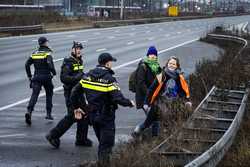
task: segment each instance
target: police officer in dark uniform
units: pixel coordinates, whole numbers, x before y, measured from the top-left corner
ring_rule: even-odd
[[[72,48],[71,56],[69,58],[65,58],[62,65],[60,78],[63,84],[64,90],[64,94],[68,113],[67,114],[58,124],[47,136],[46,138],[50,141],[51,135],[58,134],[56,137],[58,142],[59,141],[61,140],[59,139],[72,125],[75,121],[77,124],[77,128],[75,145],[78,146],[87,146],[91,147],[92,146],[92,142],[91,140],[87,138],[88,130],[88,119],[76,121],[74,117],[73,111],[71,106],[70,97],[71,91],[74,86],[79,83],[84,74],[83,71],[83,63],[81,54],[81,50],[84,48],[80,42],[74,42]],[[77,100],[82,101],[82,97]],[[59,147],[58,143],[56,147]]]
[[[53,88],[52,77],[56,75],[56,71],[54,66],[52,54],[52,50],[48,47],[48,42],[47,38],[41,36],[38,40],[39,48],[35,51],[31,55],[26,62],[25,66],[27,75],[31,83],[30,82],[30,86],[33,89],[31,97],[27,108],[27,112],[25,115],[26,124],[31,125],[31,118],[32,112],[36,103],[42,86],[44,87],[46,94],[46,108],[47,114],[45,118],[50,120],[54,120],[51,114],[52,110],[52,104]],[[31,72],[30,67],[33,63],[34,65],[34,76],[32,76]]]
[[[63,83],[65,100],[66,102],[66,106],[68,111],[68,115],[72,114],[72,109],[70,103],[70,96],[72,88],[80,81],[84,73],[83,71],[84,69],[81,52],[82,48],[83,50],[83,45],[79,42],[73,42],[73,43],[71,55],[69,58],[65,58],[62,65],[60,78],[62,83]],[[77,124],[76,140],[75,145],[84,146],[92,146],[92,144],[91,140],[87,138],[88,130],[88,125],[86,120],[84,121],[78,121]]]
[[[124,97],[122,93],[114,76],[114,71],[112,71],[112,62],[117,60],[108,53],[102,53],[98,59],[99,65],[94,69],[89,72],[74,88],[71,95],[72,107],[74,108],[75,118],[80,119],[84,119],[87,113],[89,117],[90,121],[93,126],[94,130],[99,142],[98,153],[98,163],[102,166],[109,166],[110,158],[114,144],[115,140],[115,112],[119,105],[132,107],[135,105],[134,102]],[[82,94],[85,94],[86,100],[86,106],[82,108],[78,100]]]

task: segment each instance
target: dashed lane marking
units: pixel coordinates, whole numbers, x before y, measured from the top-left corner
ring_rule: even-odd
[[[131,41],[127,43],[127,45],[131,45],[135,43],[132,41]]]
[[[108,50],[105,48],[100,48],[102,49],[97,49],[96,52],[100,52]]]
[[[11,134],[7,135],[0,135],[0,138],[4,138],[13,137],[17,137],[26,136],[26,134]]]

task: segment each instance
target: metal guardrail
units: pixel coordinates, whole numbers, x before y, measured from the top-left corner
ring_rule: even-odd
[[[42,31],[43,29],[43,25],[33,25],[29,26],[24,26],[8,27],[0,27],[0,32],[5,33],[18,33],[22,32],[35,31]]]
[[[216,166],[223,157],[232,144],[238,130],[242,121],[246,105],[249,92],[249,89],[247,89],[245,94],[242,100],[241,105],[233,121],[230,126],[226,132],[220,139],[220,140],[209,149],[201,155],[186,165],[184,166],[187,167],[195,167],[204,166],[204,167],[208,166],[208,167],[212,166]]]
[[[238,56],[239,55],[240,55],[243,50],[248,46],[248,41],[245,39],[240,37],[228,35],[212,34],[208,34],[208,36],[219,39],[223,39],[230,40],[244,44],[243,45],[243,47],[239,50],[238,55],[236,55],[232,61],[233,62]]]
[[[113,26],[115,25],[116,26],[127,24],[139,24],[152,23],[163,22],[179,20],[197,19],[219,17],[223,17],[238,16],[245,15],[243,14],[221,14],[217,15],[213,15],[197,16],[189,16],[173,17],[169,17],[151,18],[140,19],[122,20],[104,21],[97,21],[93,23],[93,26],[96,27],[100,28],[104,27]]]

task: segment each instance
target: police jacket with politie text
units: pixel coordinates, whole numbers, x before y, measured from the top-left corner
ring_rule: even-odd
[[[51,56],[52,50],[48,47],[44,46],[40,46],[38,50],[34,51],[32,54],[28,59],[25,64],[26,71],[28,78],[31,78],[32,76],[30,68],[31,65],[34,64],[35,72],[34,70],[34,75],[33,79],[36,80],[52,79],[52,75],[56,75],[56,71],[54,65],[52,55]]]
[[[116,80],[113,76],[114,72],[110,69],[99,65],[84,76],[84,78],[74,87],[72,91],[71,98],[72,104],[74,109],[79,108],[80,106],[78,99],[80,95],[84,93],[89,107],[90,105],[91,111],[92,112],[97,113],[104,116],[106,118],[110,120],[114,120],[115,118],[115,110],[116,110],[118,106],[117,107],[118,104],[124,106],[130,106],[132,107],[133,105],[130,100],[124,97],[118,85]]]
[[[81,79],[84,73],[83,72],[83,62],[81,58],[76,58],[72,56],[68,57],[70,58],[65,58],[62,65],[61,70],[60,77],[61,81],[66,89],[72,89]]]

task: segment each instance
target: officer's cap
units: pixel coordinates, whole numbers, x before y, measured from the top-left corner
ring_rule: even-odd
[[[115,61],[113,62],[117,61],[116,58],[112,57],[113,56],[109,53],[103,53],[101,54],[100,54],[98,58],[98,62],[100,65],[104,65],[108,62],[111,61]]]
[[[50,41],[45,37],[40,37],[38,40],[38,44],[41,45],[43,45],[45,42]]]
[[[72,50],[74,48],[78,48],[83,49],[83,45],[79,42],[74,41],[73,43]]]

